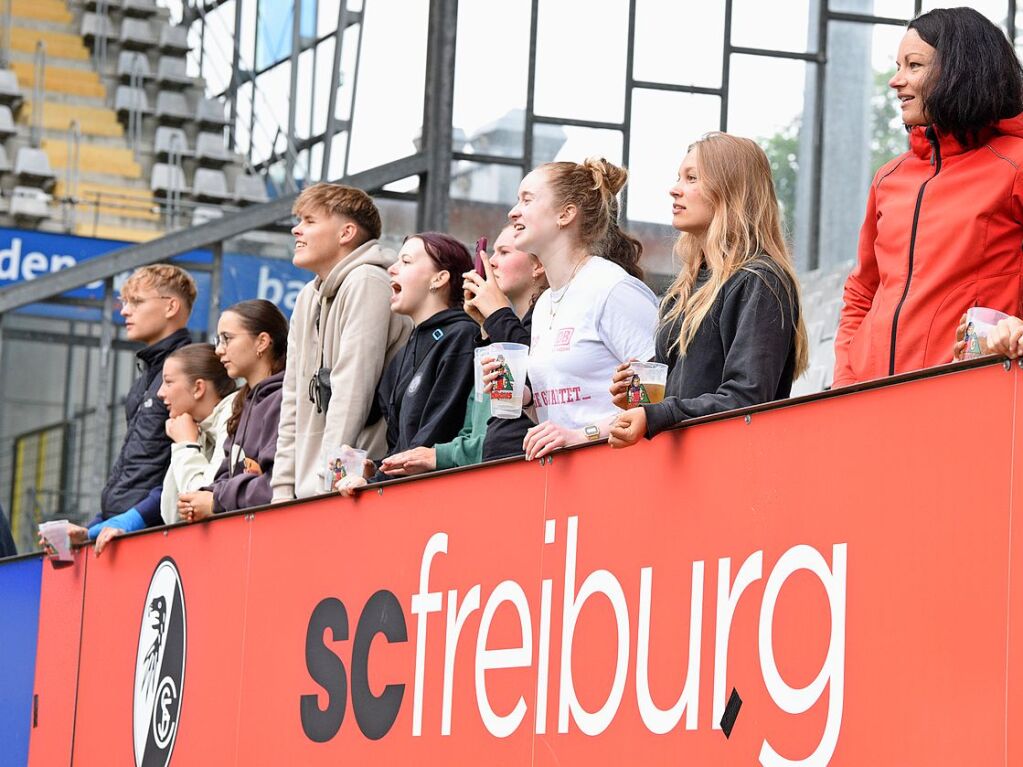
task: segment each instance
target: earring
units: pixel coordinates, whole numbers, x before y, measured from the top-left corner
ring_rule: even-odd
[[[256,349],[258,350],[256,352],[257,358],[261,358],[263,354],[263,352],[264,351]]]

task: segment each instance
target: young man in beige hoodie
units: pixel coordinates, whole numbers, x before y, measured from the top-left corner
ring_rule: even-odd
[[[291,231],[295,239],[294,264],[317,275],[299,292],[291,320],[277,448],[272,481],[274,503],[324,493],[324,450],[345,444],[367,450],[370,458],[379,459],[387,448],[383,421],[368,426],[366,422],[384,366],[407,339],[412,327],[408,318],[389,312],[392,291],[386,270],[396,259],[396,253],[377,244],[382,229],[379,212],[371,198],[358,188],[322,183],[307,187],[297,199],[292,211],[299,221]]]

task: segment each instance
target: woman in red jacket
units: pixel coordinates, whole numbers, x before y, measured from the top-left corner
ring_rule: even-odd
[[[844,304],[836,340],[835,387],[945,363],[960,318],[969,306],[985,306],[1019,316],[1023,275],[1023,71],[1011,45],[1001,30],[979,13],[969,8],[936,9],[911,21],[898,50],[897,72],[889,84],[897,93],[910,141],[910,151],[882,166],[873,180],[859,243],[858,262],[845,284]]]

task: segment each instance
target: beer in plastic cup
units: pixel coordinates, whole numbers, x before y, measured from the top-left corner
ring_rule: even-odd
[[[482,361],[486,358],[492,355],[490,346],[475,348],[474,355],[474,365],[475,399],[477,403],[483,403],[486,394],[483,379]]]
[[[73,555],[71,551],[69,524],[66,519],[40,523],[39,530],[45,541],[51,545],[56,553],[55,558],[59,561],[73,561]]]
[[[501,374],[495,382],[490,393],[491,416],[507,419],[518,418],[521,414],[528,359],[529,347],[523,344],[507,343],[491,344],[488,355],[503,364]]]
[[[364,464],[367,457],[367,451],[346,446],[341,446],[327,451],[325,455],[324,480],[324,490],[328,492],[334,490],[337,482],[349,476],[363,477]]]
[[[633,374],[627,393],[627,400],[630,407],[661,402],[664,398],[668,366],[662,363],[644,362],[633,362],[629,364]]]
[[[988,333],[1003,319],[1007,319],[1009,315],[996,310],[984,307],[972,307],[966,312],[967,324],[965,337],[966,345],[963,355],[963,359],[973,359],[987,354],[986,341]]]

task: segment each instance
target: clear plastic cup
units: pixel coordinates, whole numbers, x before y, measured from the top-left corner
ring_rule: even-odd
[[[490,393],[491,416],[507,419],[518,418],[522,412],[522,402],[527,371],[529,347],[523,344],[507,343],[491,344],[488,356],[494,358],[503,365],[502,375],[495,381]]]
[[[627,401],[630,406],[659,403],[664,399],[668,366],[662,363],[644,362],[633,362],[629,364],[633,372],[633,377],[627,392]]]
[[[1007,319],[1010,315],[996,310],[984,307],[972,307],[966,312],[967,324],[965,337],[966,345],[963,355],[963,359],[973,359],[983,356],[988,353],[986,347],[986,339],[989,332],[1002,320]]]
[[[334,490],[337,482],[349,476],[363,477],[364,466],[368,451],[347,446],[341,446],[327,451],[324,458],[324,490],[328,492]]]
[[[486,397],[485,388],[483,382],[483,377],[482,360],[492,355],[490,346],[486,346],[477,348],[474,353],[474,365],[475,399],[477,403],[482,403]]]
[[[58,520],[41,523],[38,528],[45,541],[56,551],[55,558],[59,561],[73,561],[70,538],[69,524],[67,520]]]

